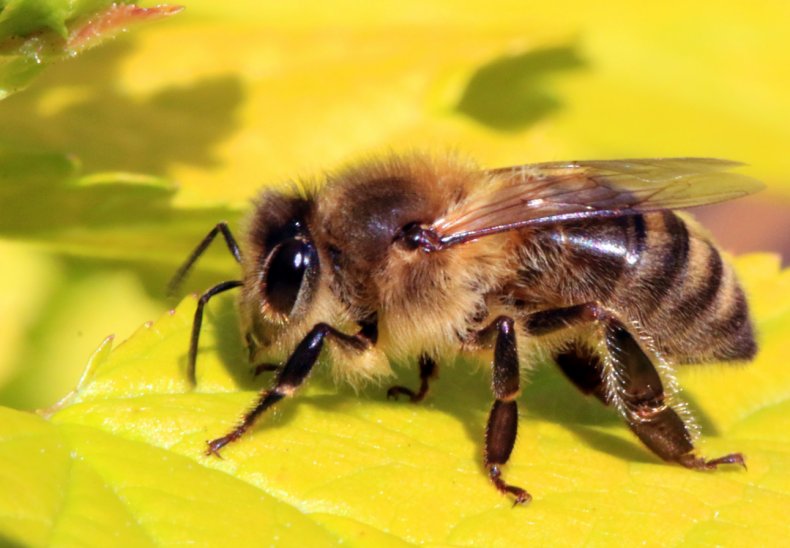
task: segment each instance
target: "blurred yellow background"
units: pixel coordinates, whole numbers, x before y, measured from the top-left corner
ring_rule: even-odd
[[[90,353],[111,332],[120,340],[173,304],[162,298],[168,275],[215,222],[224,218],[236,225],[261,186],[279,184],[293,177],[311,177],[371,152],[414,149],[457,150],[488,166],[566,159],[665,156],[715,156],[749,163],[744,171],[766,182],[769,189],[760,196],[706,210],[703,215],[726,248],[738,253],[758,249],[788,252],[790,233],[790,5],[783,0],[750,4],[704,2],[659,4],[509,1],[275,2],[187,1],[184,14],[137,30],[78,58],[52,67],[28,89],[0,103],[0,148],[7,159],[19,154],[42,154],[40,173],[3,173],[0,223],[0,403],[27,409],[50,404],[74,385]],[[193,291],[235,275],[233,262],[218,248],[209,255],[188,287]],[[69,166],[57,164],[66,153]]]

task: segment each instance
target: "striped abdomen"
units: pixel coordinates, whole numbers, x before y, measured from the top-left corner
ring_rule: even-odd
[[[595,300],[616,311],[626,321],[638,320],[662,351],[678,363],[725,360],[746,360],[753,356],[756,349],[746,299],[731,267],[723,261],[717,249],[697,227],[669,210],[606,220],[581,222],[523,234],[523,270],[518,274],[526,299],[538,306],[567,306]],[[542,287],[541,295],[530,294]]]

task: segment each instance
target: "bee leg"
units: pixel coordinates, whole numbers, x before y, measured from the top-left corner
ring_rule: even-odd
[[[251,366],[251,373],[253,377],[258,377],[261,373],[280,370],[282,365],[268,362],[261,362]],[[259,344],[250,331],[245,336],[245,340],[248,352],[248,361],[253,364],[259,348]]]
[[[187,259],[176,272],[168,284],[167,295],[173,295],[189,272],[192,267],[197,260],[205,251],[218,234],[222,234],[229,250],[237,262],[241,263],[242,257],[240,249],[226,222],[220,222],[208,233],[193,251]]]
[[[691,434],[680,416],[665,401],[664,387],[655,366],[623,324],[594,301],[565,308],[542,311],[526,317],[525,325],[529,333],[535,335],[545,335],[560,329],[588,322],[598,322],[604,326],[606,343],[613,371],[606,374],[599,358],[577,346],[568,353],[557,355],[557,363],[576,386],[586,393],[592,392],[605,403],[614,403],[622,409],[629,427],[650,450],[664,460],[678,463],[688,468],[710,470],[721,464],[739,464],[745,466],[743,457],[739,452],[708,460],[695,455]],[[590,371],[585,372],[585,364],[588,369],[595,369],[601,382]],[[605,373],[609,379],[602,379]]]
[[[277,371],[281,369],[281,365],[270,363],[262,363],[253,367],[252,372],[254,377],[260,376],[259,375],[264,372],[268,372]]]
[[[202,294],[198,302],[193,321],[192,329],[188,354],[187,369],[187,375],[192,386],[196,386],[196,362],[200,332],[202,326],[203,314],[205,305],[213,296],[226,291],[243,285],[243,282],[235,280],[219,283]]]
[[[495,398],[488,420],[485,437],[484,464],[493,483],[500,492],[515,496],[514,504],[522,504],[531,501],[529,493],[522,488],[506,483],[502,477],[501,466],[508,461],[516,440],[518,415],[516,399],[519,393],[520,376],[514,323],[513,319],[505,316],[499,316],[488,326],[477,333],[479,340],[483,342],[495,336],[492,387]]]
[[[324,323],[319,323],[313,327],[301,341],[278,374],[271,389],[262,391],[255,406],[243,416],[239,425],[233,430],[224,436],[208,442],[207,455],[213,454],[219,457],[219,451],[226,445],[240,438],[254,423],[261,414],[284,397],[293,395],[306,379],[316,362],[327,338],[330,337],[339,343],[360,351],[368,349],[372,342],[362,334],[352,335],[347,335]]]
[[[574,341],[571,346],[553,356],[555,362],[570,381],[585,395],[593,394],[605,404],[609,403],[606,396],[603,376],[603,367],[599,356],[592,350]],[[528,316],[523,323],[531,335],[540,336],[549,334],[565,328],[594,321],[603,313],[597,303],[586,303],[564,308],[552,309],[534,313]]]
[[[434,360],[426,355],[422,355],[419,360],[420,374],[420,389],[416,392],[407,387],[398,385],[390,387],[387,391],[387,398],[397,399],[398,395],[402,394],[408,396],[412,402],[416,403],[422,401],[429,391],[429,380],[436,378],[438,367]]]
[[[707,470],[715,469],[719,464],[739,464],[745,466],[743,457],[739,452],[708,460],[695,455],[692,436],[682,418],[666,403],[663,385],[655,366],[634,338],[618,320],[607,317],[604,321],[606,333],[606,342],[614,367],[621,370],[613,375],[621,381],[615,381],[616,390],[624,405],[626,419],[630,428],[649,449],[665,461],[676,462],[688,468]]]
[[[591,349],[575,342],[573,345],[554,355],[554,361],[565,375],[583,394],[588,395],[592,394],[605,404],[609,403],[606,396],[603,376],[603,368],[600,358]]]

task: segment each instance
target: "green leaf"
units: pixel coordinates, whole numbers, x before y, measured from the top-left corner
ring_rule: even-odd
[[[164,5],[146,9],[126,3],[118,3],[108,0],[1,0],[0,5],[0,100],[26,86],[34,77],[50,63],[74,56],[138,22],[167,16],[178,12],[181,8]]]
[[[704,474],[659,462],[635,440],[613,411],[579,395],[552,367],[541,367],[522,395],[518,442],[506,471],[509,481],[529,488],[535,498],[528,507],[515,508],[490,485],[479,464],[483,431],[491,399],[486,375],[462,362],[445,369],[424,406],[385,400],[383,387],[368,387],[357,394],[347,386],[334,387],[326,372],[317,372],[296,398],[282,403],[247,436],[224,449],[222,460],[204,455],[205,440],[227,433],[267,381],[250,376],[231,298],[212,300],[201,343],[198,390],[190,390],[185,375],[185,356],[195,299],[191,298],[114,349],[110,339],[95,353],[77,389],[42,417],[5,409],[0,412],[0,479],[11,488],[0,490],[0,537],[26,544],[107,545],[117,533],[131,544],[300,542],[312,545],[338,542],[470,544],[565,543],[681,543],[778,545],[790,534],[789,524],[772,516],[790,502],[790,372],[783,364],[790,330],[790,270],[780,271],[775,256],[757,255],[739,258],[736,265],[752,298],[762,349],[756,361],[746,367],[714,366],[681,368],[685,396],[705,428],[700,450],[709,455],[741,450],[747,455],[748,471],[732,468]],[[403,368],[399,381],[413,383],[417,373]]]
[[[259,544],[277,538],[284,543],[327,541],[332,536],[295,510],[247,484],[231,480],[223,473],[206,469],[193,461],[162,449],[110,435],[94,428],[71,425],[54,426],[28,414],[2,409],[0,413],[3,429],[0,457],[5,467],[2,474],[6,493],[15,493],[14,500],[5,502],[2,520],[4,538],[29,545],[60,545],[109,546],[122,540],[124,545],[176,544],[198,538],[203,543]]]
[[[172,182],[156,177],[124,172],[104,172],[82,175],[78,163],[73,157],[60,154],[0,150],[0,199],[6,212],[0,219],[0,236],[36,243],[38,247],[85,257],[158,261],[169,264],[171,269],[181,261],[178,251],[192,247],[198,234],[208,231],[218,220],[239,218],[239,212],[225,207],[211,207],[182,209],[174,207],[172,202],[177,188]],[[153,248],[151,241],[162,240]]]
[[[95,342],[113,332],[126,337],[144,320],[157,317],[164,308],[163,295],[167,280],[195,242],[220,220],[234,221],[240,214],[224,206],[180,209],[172,204],[176,189],[170,181],[138,174],[105,172],[83,175],[76,160],[68,155],[0,150],[0,200],[3,210],[0,221],[0,263],[14,266],[0,271],[0,281],[10,296],[0,300],[0,400],[6,405],[27,409],[49,405],[74,383]],[[214,248],[190,287],[201,287],[224,275],[234,264],[228,252]],[[114,303],[107,307],[98,308],[100,303]]]

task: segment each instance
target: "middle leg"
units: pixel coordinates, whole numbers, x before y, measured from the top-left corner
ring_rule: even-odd
[[[387,398],[397,399],[398,395],[402,394],[408,396],[412,402],[416,403],[422,401],[429,391],[429,381],[435,378],[438,369],[437,365],[433,359],[426,355],[422,355],[419,360],[420,376],[420,387],[416,393],[408,387],[397,385],[390,387],[387,391]]]
[[[506,483],[502,476],[501,467],[508,461],[515,444],[518,421],[517,398],[520,392],[520,377],[514,320],[510,317],[499,316],[489,325],[477,333],[478,340],[483,343],[495,336],[492,384],[495,400],[490,413],[486,429],[484,463],[491,480],[500,492],[515,496],[514,505],[526,503],[531,500],[531,495],[522,488]]]

